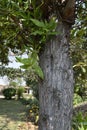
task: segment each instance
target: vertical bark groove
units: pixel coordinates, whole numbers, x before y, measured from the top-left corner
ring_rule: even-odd
[[[61,23],[60,22],[57,29],[60,33],[57,37],[49,42],[50,43],[45,44],[45,47],[43,51],[40,56],[40,65],[43,71],[44,75],[44,79],[40,84],[39,89],[40,109],[40,121],[39,130],[71,130],[71,124],[72,110],[72,106],[73,88],[73,73],[71,61],[69,57],[69,45],[68,36],[70,29],[68,26]],[[67,38],[66,36],[67,34]]]

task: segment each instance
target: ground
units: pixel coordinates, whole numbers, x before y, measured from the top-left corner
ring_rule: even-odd
[[[14,100],[7,100],[0,98],[0,130],[37,130],[37,127],[32,124],[32,123],[27,121],[26,112],[26,106],[21,103],[20,101]]]

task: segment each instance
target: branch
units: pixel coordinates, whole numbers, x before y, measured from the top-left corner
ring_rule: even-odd
[[[43,0],[41,7],[41,8],[43,14],[43,18],[48,19],[50,14],[52,10],[52,0]]]
[[[85,113],[86,111],[87,113],[87,101],[84,102],[77,105],[73,108],[73,114],[75,114],[75,115],[79,112]]]
[[[62,16],[63,20],[64,21],[71,24],[74,24],[75,20],[75,0],[66,0],[67,3],[66,4],[65,8],[64,8]]]

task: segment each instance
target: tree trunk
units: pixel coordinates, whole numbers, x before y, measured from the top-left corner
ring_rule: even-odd
[[[39,91],[40,109],[40,113],[39,130],[71,130],[71,122],[73,106],[72,104],[73,94],[73,71],[70,57],[69,56],[69,41],[70,27],[66,24],[61,22],[61,23],[58,24],[57,31],[61,34],[59,34],[53,39],[49,42],[44,45],[44,49],[40,51],[40,65],[43,71],[44,75],[44,80],[40,80]]]

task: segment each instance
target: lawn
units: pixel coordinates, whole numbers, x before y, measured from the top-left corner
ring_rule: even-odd
[[[24,105],[19,101],[14,100],[10,100],[0,99],[0,130],[37,130],[37,128],[36,128],[31,124],[33,123],[27,122],[26,111],[26,106]]]

